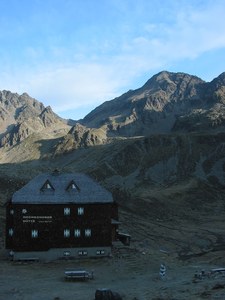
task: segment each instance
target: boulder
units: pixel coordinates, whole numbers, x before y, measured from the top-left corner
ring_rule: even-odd
[[[118,293],[114,292],[113,293],[110,289],[106,289],[104,288],[102,289],[97,289],[95,293],[95,300],[122,300],[122,298]]]

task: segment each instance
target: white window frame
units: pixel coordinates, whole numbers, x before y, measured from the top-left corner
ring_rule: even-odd
[[[79,252],[78,250],[78,255],[81,256],[87,256],[88,255],[88,251],[84,250],[80,250]]]
[[[65,257],[69,257],[71,254],[71,252],[69,251],[64,251],[63,254]]]
[[[98,255],[105,255],[105,250],[97,250],[96,253]]]
[[[31,232],[31,238],[38,238],[38,230],[36,229],[32,229]]]
[[[81,235],[81,230],[76,228],[75,230],[74,228],[74,236],[75,238],[79,238]]]
[[[14,233],[14,232],[13,228],[9,228],[8,233],[10,237],[12,237]]]
[[[46,189],[52,189],[52,185],[51,187],[50,183],[47,183],[46,185]]]
[[[70,236],[70,229],[64,229],[64,238],[69,238]]]
[[[64,216],[69,216],[70,214],[70,208],[69,207],[65,207],[64,210]]]
[[[71,189],[73,190],[77,190],[77,188],[75,184],[73,182],[71,185]]]
[[[77,214],[81,216],[82,215],[84,215],[84,207],[78,207],[77,212]]]
[[[90,228],[86,228],[88,229],[85,229],[85,237],[89,237],[87,238],[91,237],[92,233],[92,232]]]

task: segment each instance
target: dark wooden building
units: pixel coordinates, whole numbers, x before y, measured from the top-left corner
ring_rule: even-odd
[[[94,256],[105,256],[110,254],[113,240],[117,239],[118,225],[118,209],[117,205],[113,200],[111,193],[87,176],[83,174],[75,173],[69,173],[65,174],[57,172],[50,174],[42,174],[36,177],[13,195],[11,201],[7,204],[6,213],[6,247],[9,251],[14,259],[55,259],[65,257]]]

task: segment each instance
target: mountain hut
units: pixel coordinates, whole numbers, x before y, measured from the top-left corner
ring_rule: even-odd
[[[86,175],[77,173],[64,173],[54,172],[51,174],[41,174],[36,177],[19,190],[13,194],[12,198],[8,203],[6,209],[6,248],[14,260],[38,259],[43,260],[51,260],[61,258],[83,257],[87,256],[98,257],[107,256],[111,254],[111,250],[112,242],[117,239],[118,227],[118,207],[112,197],[111,193],[101,186],[96,182]]]

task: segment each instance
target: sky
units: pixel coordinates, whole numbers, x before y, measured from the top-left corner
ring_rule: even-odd
[[[19,0],[0,0],[0,90],[8,90],[15,93],[21,94],[25,92],[42,103],[46,106],[50,105],[59,116],[76,120],[82,118],[103,102],[110,100],[130,90],[141,87],[147,80],[160,71],[183,72],[198,76],[206,81],[210,81],[225,71],[225,0]]]

